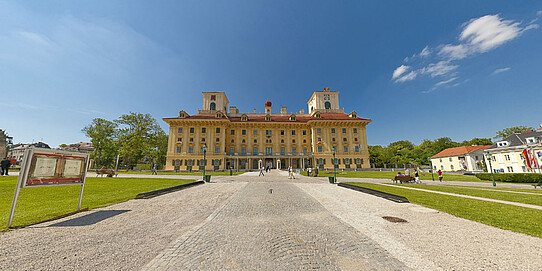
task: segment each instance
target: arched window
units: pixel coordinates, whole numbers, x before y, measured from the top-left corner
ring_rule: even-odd
[[[271,116],[267,115],[265,118],[266,121],[270,121],[271,120]]]
[[[211,102],[210,105],[210,110],[216,110],[216,104],[213,102]]]
[[[310,112],[314,111],[314,107],[311,107],[311,111]]]
[[[325,103],[325,109],[331,109],[331,103],[327,101]]]

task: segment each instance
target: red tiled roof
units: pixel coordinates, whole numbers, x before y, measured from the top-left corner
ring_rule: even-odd
[[[432,158],[448,157],[452,156],[456,156],[470,153],[476,151],[480,149],[486,149],[490,147],[492,145],[485,145],[481,146],[464,146],[446,149],[431,157]]]
[[[360,118],[359,117],[353,118],[347,114],[343,113],[320,113],[321,118],[312,117],[308,116],[297,116],[295,121],[289,119],[291,115],[287,116],[272,116],[270,121],[265,120],[265,116],[253,116],[247,115],[247,121],[242,121],[240,116],[238,117],[229,117],[223,114],[222,118],[216,118],[216,115],[212,114],[198,114],[181,118],[176,117],[172,118],[164,118],[164,120],[179,119],[227,119],[233,122],[288,122],[305,123],[311,120],[360,120],[371,121],[370,119]]]

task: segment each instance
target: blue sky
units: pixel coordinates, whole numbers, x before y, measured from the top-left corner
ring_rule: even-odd
[[[307,108],[306,102],[313,92],[327,87],[340,92],[340,105],[348,113],[355,110],[359,116],[373,119],[367,130],[369,145],[385,145],[398,140],[409,140],[418,145],[423,140],[448,136],[457,141],[494,136],[499,129],[517,125],[538,126],[542,121],[542,28],[542,2],[538,1],[61,1],[0,1],[0,107],[4,117],[0,119],[0,129],[6,130],[16,143],[43,141],[55,148],[58,144],[90,141],[79,131],[97,117],[112,120],[127,112],[151,113],[168,130],[161,118],[176,116],[181,109],[193,115],[202,104],[202,91],[225,91],[232,106],[237,106],[242,112],[263,111],[264,102],[270,98],[276,111],[284,105],[292,113]]]

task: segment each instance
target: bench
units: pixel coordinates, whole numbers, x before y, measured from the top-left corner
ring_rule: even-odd
[[[393,180],[396,184],[398,180],[402,185],[403,182],[408,183],[412,182],[413,183],[415,182],[415,178],[410,176],[395,176]]]
[[[111,177],[117,177],[118,173],[114,173],[116,172],[112,169],[96,169],[97,178],[98,177],[104,176]]]
[[[542,181],[539,181],[537,184],[533,185],[533,186],[535,190],[537,186],[542,188]]]

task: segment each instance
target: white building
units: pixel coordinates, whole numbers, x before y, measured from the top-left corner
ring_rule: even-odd
[[[485,153],[491,157],[491,168],[493,172],[504,173],[542,173],[542,128],[535,131],[529,131],[521,133],[516,133],[509,136],[502,140],[497,142],[493,145],[485,150]],[[489,173],[490,165],[486,155],[485,160]],[[524,158],[523,151],[527,155],[528,161]]]
[[[484,162],[483,151],[492,145],[485,145],[483,146],[464,146],[446,149],[431,157],[432,166],[434,171],[440,170],[445,171],[466,171],[470,172],[483,171],[479,164]]]

